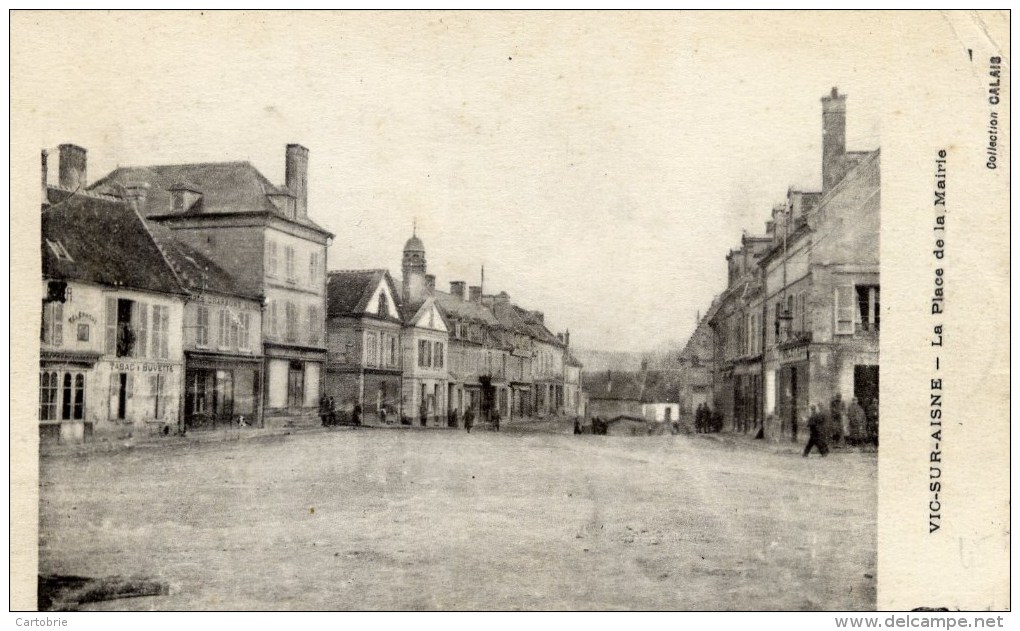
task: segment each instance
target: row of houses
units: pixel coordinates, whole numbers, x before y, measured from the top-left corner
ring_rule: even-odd
[[[42,151],[42,307],[40,355],[39,421],[42,438],[69,441],[204,428],[218,425],[291,426],[319,424],[322,405],[331,399],[338,410],[360,410],[368,418],[422,418],[429,424],[446,423],[451,411],[511,419],[517,416],[574,413],[583,410],[579,365],[569,352],[569,331],[556,336],[545,326],[543,314],[514,305],[507,294],[485,295],[480,288],[454,282],[449,293],[436,290],[434,277],[426,273],[424,245],[415,234],[405,245],[400,288],[386,270],[327,271],[327,257],[334,235],[310,218],[308,206],[308,149],[294,143],[286,148],[285,184],[275,185],[248,162],[120,167],[90,185],[85,148],[60,145],[57,184],[50,185],[47,151]]]
[[[879,279],[880,151],[846,151],[846,97],[835,88],[822,99],[823,126],[822,189],[817,191],[788,190],[784,203],[774,206],[762,235],[744,234],[739,245],[727,253],[728,282],[699,323],[683,355],[689,375],[690,402],[696,402],[701,385],[709,385],[709,405],[721,412],[728,430],[759,433],[770,438],[806,439],[805,425],[811,403],[828,412],[837,395],[845,407],[855,398],[876,426],[879,391],[880,284]]]

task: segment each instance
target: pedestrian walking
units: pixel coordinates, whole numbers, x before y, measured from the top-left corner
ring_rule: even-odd
[[[427,426],[427,422],[428,414],[426,404],[423,402],[420,407],[419,412],[420,423],[423,427]]]
[[[474,417],[474,413],[473,409],[469,408],[465,413],[464,419],[465,429],[469,434],[473,425]]]
[[[808,457],[812,448],[817,447],[821,456],[826,456],[829,450],[827,438],[826,421],[825,415],[818,411],[817,405],[813,404],[809,407],[811,412],[808,420],[809,440],[803,452],[803,457]]]
[[[579,418],[575,417],[573,427],[573,431],[574,435],[579,435],[582,433],[581,426]]]
[[[361,424],[362,409],[360,404],[355,404],[353,411],[352,418],[352,424],[356,426],[360,426]]]

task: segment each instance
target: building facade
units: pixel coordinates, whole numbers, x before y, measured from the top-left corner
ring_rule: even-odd
[[[184,382],[184,351],[180,336],[187,293],[172,267],[168,264],[145,222],[126,201],[81,192],[85,181],[85,149],[71,145],[60,146],[60,184],[48,188],[45,152],[43,157],[42,258],[42,317],[40,352],[39,422],[41,439],[74,442],[96,439],[122,439],[145,434],[176,432],[180,424],[180,403]]]
[[[326,358],[325,335],[325,295],[327,248],[333,235],[310,219],[307,201],[308,149],[294,143],[286,147],[286,184],[275,186],[248,162],[211,163],[118,168],[91,187],[93,191],[129,196],[147,219],[173,231],[175,239],[208,258],[232,276],[241,292],[263,297],[262,346],[265,378],[261,392],[265,422],[272,425],[305,425],[318,423],[318,406]]]
[[[402,398],[403,381],[402,324],[396,285],[387,270],[330,271],[327,286],[327,333],[328,363],[325,384],[325,396],[332,398],[336,409],[351,414],[358,405],[364,421],[399,422],[404,409]]]
[[[845,406],[855,398],[868,415],[868,426],[876,433],[879,385],[880,280],[879,273],[880,195],[880,151],[846,151],[846,97],[834,89],[822,99],[823,128],[822,191],[787,190],[786,202],[774,207],[763,237],[744,237],[740,249],[730,252],[728,286],[715,301],[707,319],[713,332],[711,384],[713,405],[721,411],[729,428],[740,432],[758,428],[765,437],[803,441],[811,404],[828,413],[839,397]]]

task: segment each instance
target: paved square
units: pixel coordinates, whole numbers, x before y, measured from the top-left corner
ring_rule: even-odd
[[[87,456],[49,456],[41,459],[40,572],[93,576],[140,575],[170,582],[169,596],[119,600],[89,606],[107,609],[328,609],[737,609],[874,609],[876,578],[876,455],[844,452],[803,460],[792,446],[713,436],[616,437],[415,430],[361,429],[209,444],[139,449]]]

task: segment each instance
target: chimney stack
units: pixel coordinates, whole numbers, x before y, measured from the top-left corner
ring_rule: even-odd
[[[843,159],[846,152],[846,94],[840,95],[837,88],[833,87],[830,94],[822,98],[823,126],[823,152],[822,161],[823,183],[823,194],[832,189],[843,177]]]
[[[286,186],[294,195],[296,199],[296,213],[298,217],[307,217],[307,175],[309,150],[301,145],[297,144],[288,144],[286,148],[286,165],[285,174]]]
[[[475,302],[481,302],[482,290],[481,286],[469,286],[469,297],[470,301]]]
[[[466,283],[463,281],[450,281],[450,294],[462,300],[466,300]]]
[[[41,149],[41,181],[42,203],[47,205],[48,201],[48,151],[45,149]]]
[[[84,190],[86,184],[87,170],[87,152],[84,148],[71,144],[60,144],[59,149],[59,187],[68,191]]]
[[[544,324],[544,313],[540,311],[533,311],[532,314],[537,320],[540,323]]]
[[[427,289],[434,291],[435,289],[436,276],[432,274],[426,274],[425,277]]]
[[[564,342],[567,347],[569,347],[570,343],[570,333],[569,329],[566,329],[564,335]]]

